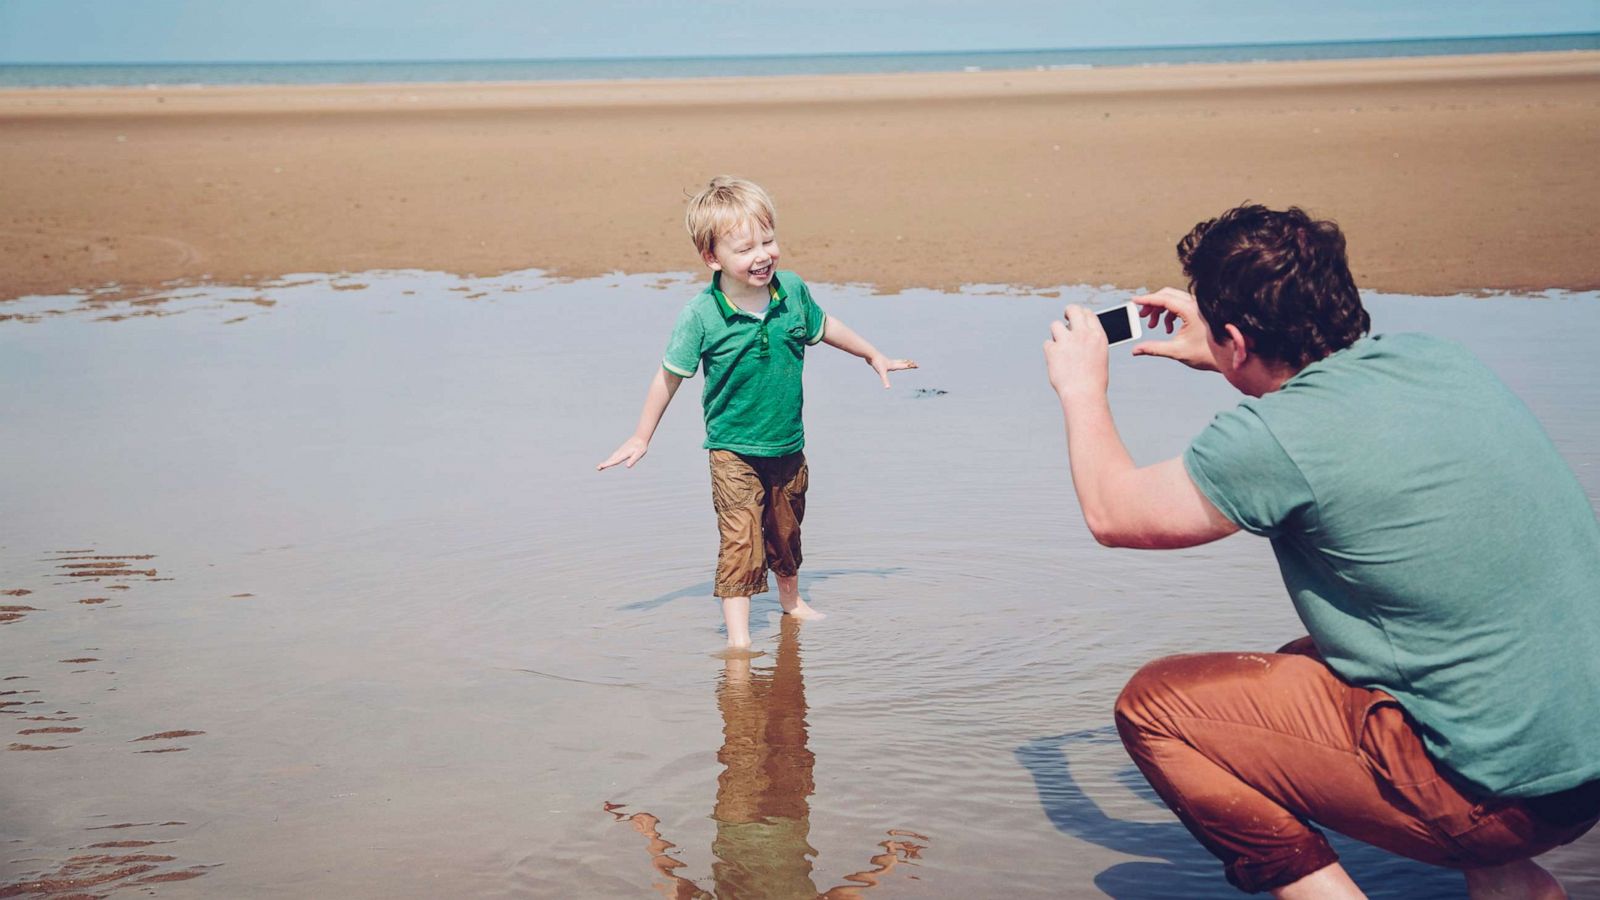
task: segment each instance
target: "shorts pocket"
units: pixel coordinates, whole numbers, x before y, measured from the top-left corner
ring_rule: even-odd
[[[1357,727],[1357,744],[1388,786],[1419,802],[1417,808],[1463,807],[1466,803],[1449,784],[1443,780],[1438,769],[1426,752],[1412,724],[1397,701],[1385,693],[1373,690],[1362,704],[1350,710]]]
[[[801,463],[795,474],[784,487],[785,493],[791,497],[804,497],[809,487],[809,464],[802,459]]]
[[[1491,799],[1474,805],[1467,814],[1441,820],[1435,824],[1459,853],[1459,858],[1467,865],[1474,867],[1494,866],[1538,855],[1557,845],[1558,841],[1536,822],[1520,802],[1506,799]]]
[[[762,488],[759,475],[746,461],[733,452],[724,450],[712,450],[710,456],[710,470],[714,509],[720,513],[726,510],[757,506]]]

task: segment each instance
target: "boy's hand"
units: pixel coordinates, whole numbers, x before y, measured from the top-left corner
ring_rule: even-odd
[[[878,353],[868,357],[866,361],[879,376],[885,389],[891,388],[890,381],[888,377],[888,372],[915,369],[919,367],[915,361],[907,359],[889,359]]]
[[[597,471],[601,471],[619,464],[631,469],[636,463],[646,455],[648,448],[648,443],[636,435],[628,439],[604,461],[597,465]]]
[[[1070,394],[1096,393],[1102,396],[1106,393],[1108,381],[1108,340],[1098,318],[1084,306],[1072,305],[1065,310],[1063,320],[1051,323],[1051,338],[1043,344],[1049,380],[1058,395],[1064,399]]]
[[[1173,334],[1175,321],[1182,323],[1171,340],[1141,342],[1133,348],[1132,355],[1148,355],[1173,359],[1198,370],[1215,371],[1215,365],[1205,333],[1207,325],[1200,316],[1197,303],[1191,295],[1183,291],[1168,287],[1154,293],[1133,298],[1140,306],[1140,315],[1147,320],[1147,328],[1153,331],[1164,316],[1166,333]]]

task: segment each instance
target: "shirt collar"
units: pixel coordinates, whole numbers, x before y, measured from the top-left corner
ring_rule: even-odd
[[[759,320],[765,316],[751,313],[736,306],[725,296],[720,287],[721,271],[715,271],[709,289],[722,316],[726,320],[736,315],[740,315]],[[769,286],[770,301],[767,311],[771,310],[786,299],[786,293],[775,271]]]

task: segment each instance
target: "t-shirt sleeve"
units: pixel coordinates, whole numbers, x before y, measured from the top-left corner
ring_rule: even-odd
[[[699,366],[703,349],[703,325],[690,304],[684,308],[678,318],[664,354],[662,364],[666,370],[683,378],[692,378]]]
[[[1254,411],[1242,405],[1219,415],[1195,438],[1183,456],[1184,466],[1196,486],[1226,517],[1248,532],[1273,538],[1286,523],[1310,510],[1314,503],[1312,492],[1298,466],[1294,463],[1268,427]]]
[[[807,345],[815,345],[823,339],[826,325],[826,314],[815,301],[810,293],[809,288],[801,283],[802,307],[805,316],[806,340]]]

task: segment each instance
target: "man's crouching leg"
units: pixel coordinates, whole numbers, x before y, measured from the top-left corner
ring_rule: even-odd
[[[1360,819],[1370,809],[1387,806],[1355,751],[1366,706],[1388,696],[1343,684],[1317,657],[1284,653],[1176,655],[1149,663],[1135,675],[1116,702],[1116,723],[1126,749],[1152,786],[1200,843],[1223,863],[1228,881],[1246,892],[1273,891],[1292,897],[1291,886],[1309,877],[1331,896],[1340,896],[1339,884],[1355,890],[1323,835],[1305,822],[1312,817],[1343,831],[1341,820]]]
[[[1593,815],[1561,826],[1535,821],[1525,804],[1498,800],[1492,813],[1477,815],[1486,805],[1458,790],[1428,756],[1412,724],[1390,694],[1343,683],[1305,639],[1268,654],[1234,653],[1175,656],[1149,663],[1135,675],[1116,702],[1116,723],[1127,750],[1156,791],[1196,838],[1223,862],[1228,880],[1245,891],[1270,891],[1282,898],[1361,896],[1310,820],[1369,844],[1422,862],[1464,870],[1472,898],[1562,898],[1560,885],[1529,859],[1555,846],[1572,841],[1594,825]]]

